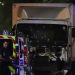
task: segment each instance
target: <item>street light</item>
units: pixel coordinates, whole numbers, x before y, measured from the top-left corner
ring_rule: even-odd
[[[0,1],[0,5],[4,6],[5,4],[4,3]]]

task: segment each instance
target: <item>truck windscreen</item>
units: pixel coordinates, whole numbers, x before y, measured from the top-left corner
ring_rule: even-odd
[[[66,25],[60,25],[46,24],[19,24],[17,25],[18,29],[19,32],[23,32],[25,35],[26,38],[28,35],[30,42],[31,40],[31,45],[43,45],[41,44],[46,45],[47,45],[47,46],[51,44],[55,45],[54,44],[56,43],[58,45],[66,45],[67,43],[68,38],[67,34],[68,36],[67,27]]]

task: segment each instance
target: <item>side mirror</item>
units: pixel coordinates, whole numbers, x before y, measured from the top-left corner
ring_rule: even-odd
[[[72,37],[75,38],[75,28],[72,28]]]

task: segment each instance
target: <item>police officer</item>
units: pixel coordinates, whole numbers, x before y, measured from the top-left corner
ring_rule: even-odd
[[[8,46],[8,42],[6,41],[4,41],[3,44],[2,48],[0,48],[0,67],[1,65],[0,70],[0,75],[11,75],[11,71],[10,73],[8,66],[10,63],[11,62],[9,57],[11,56],[10,49]]]

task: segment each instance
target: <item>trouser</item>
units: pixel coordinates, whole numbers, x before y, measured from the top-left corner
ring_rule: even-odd
[[[11,75],[11,73],[8,67],[9,64],[10,66],[10,63],[8,62],[0,62],[0,75]]]

